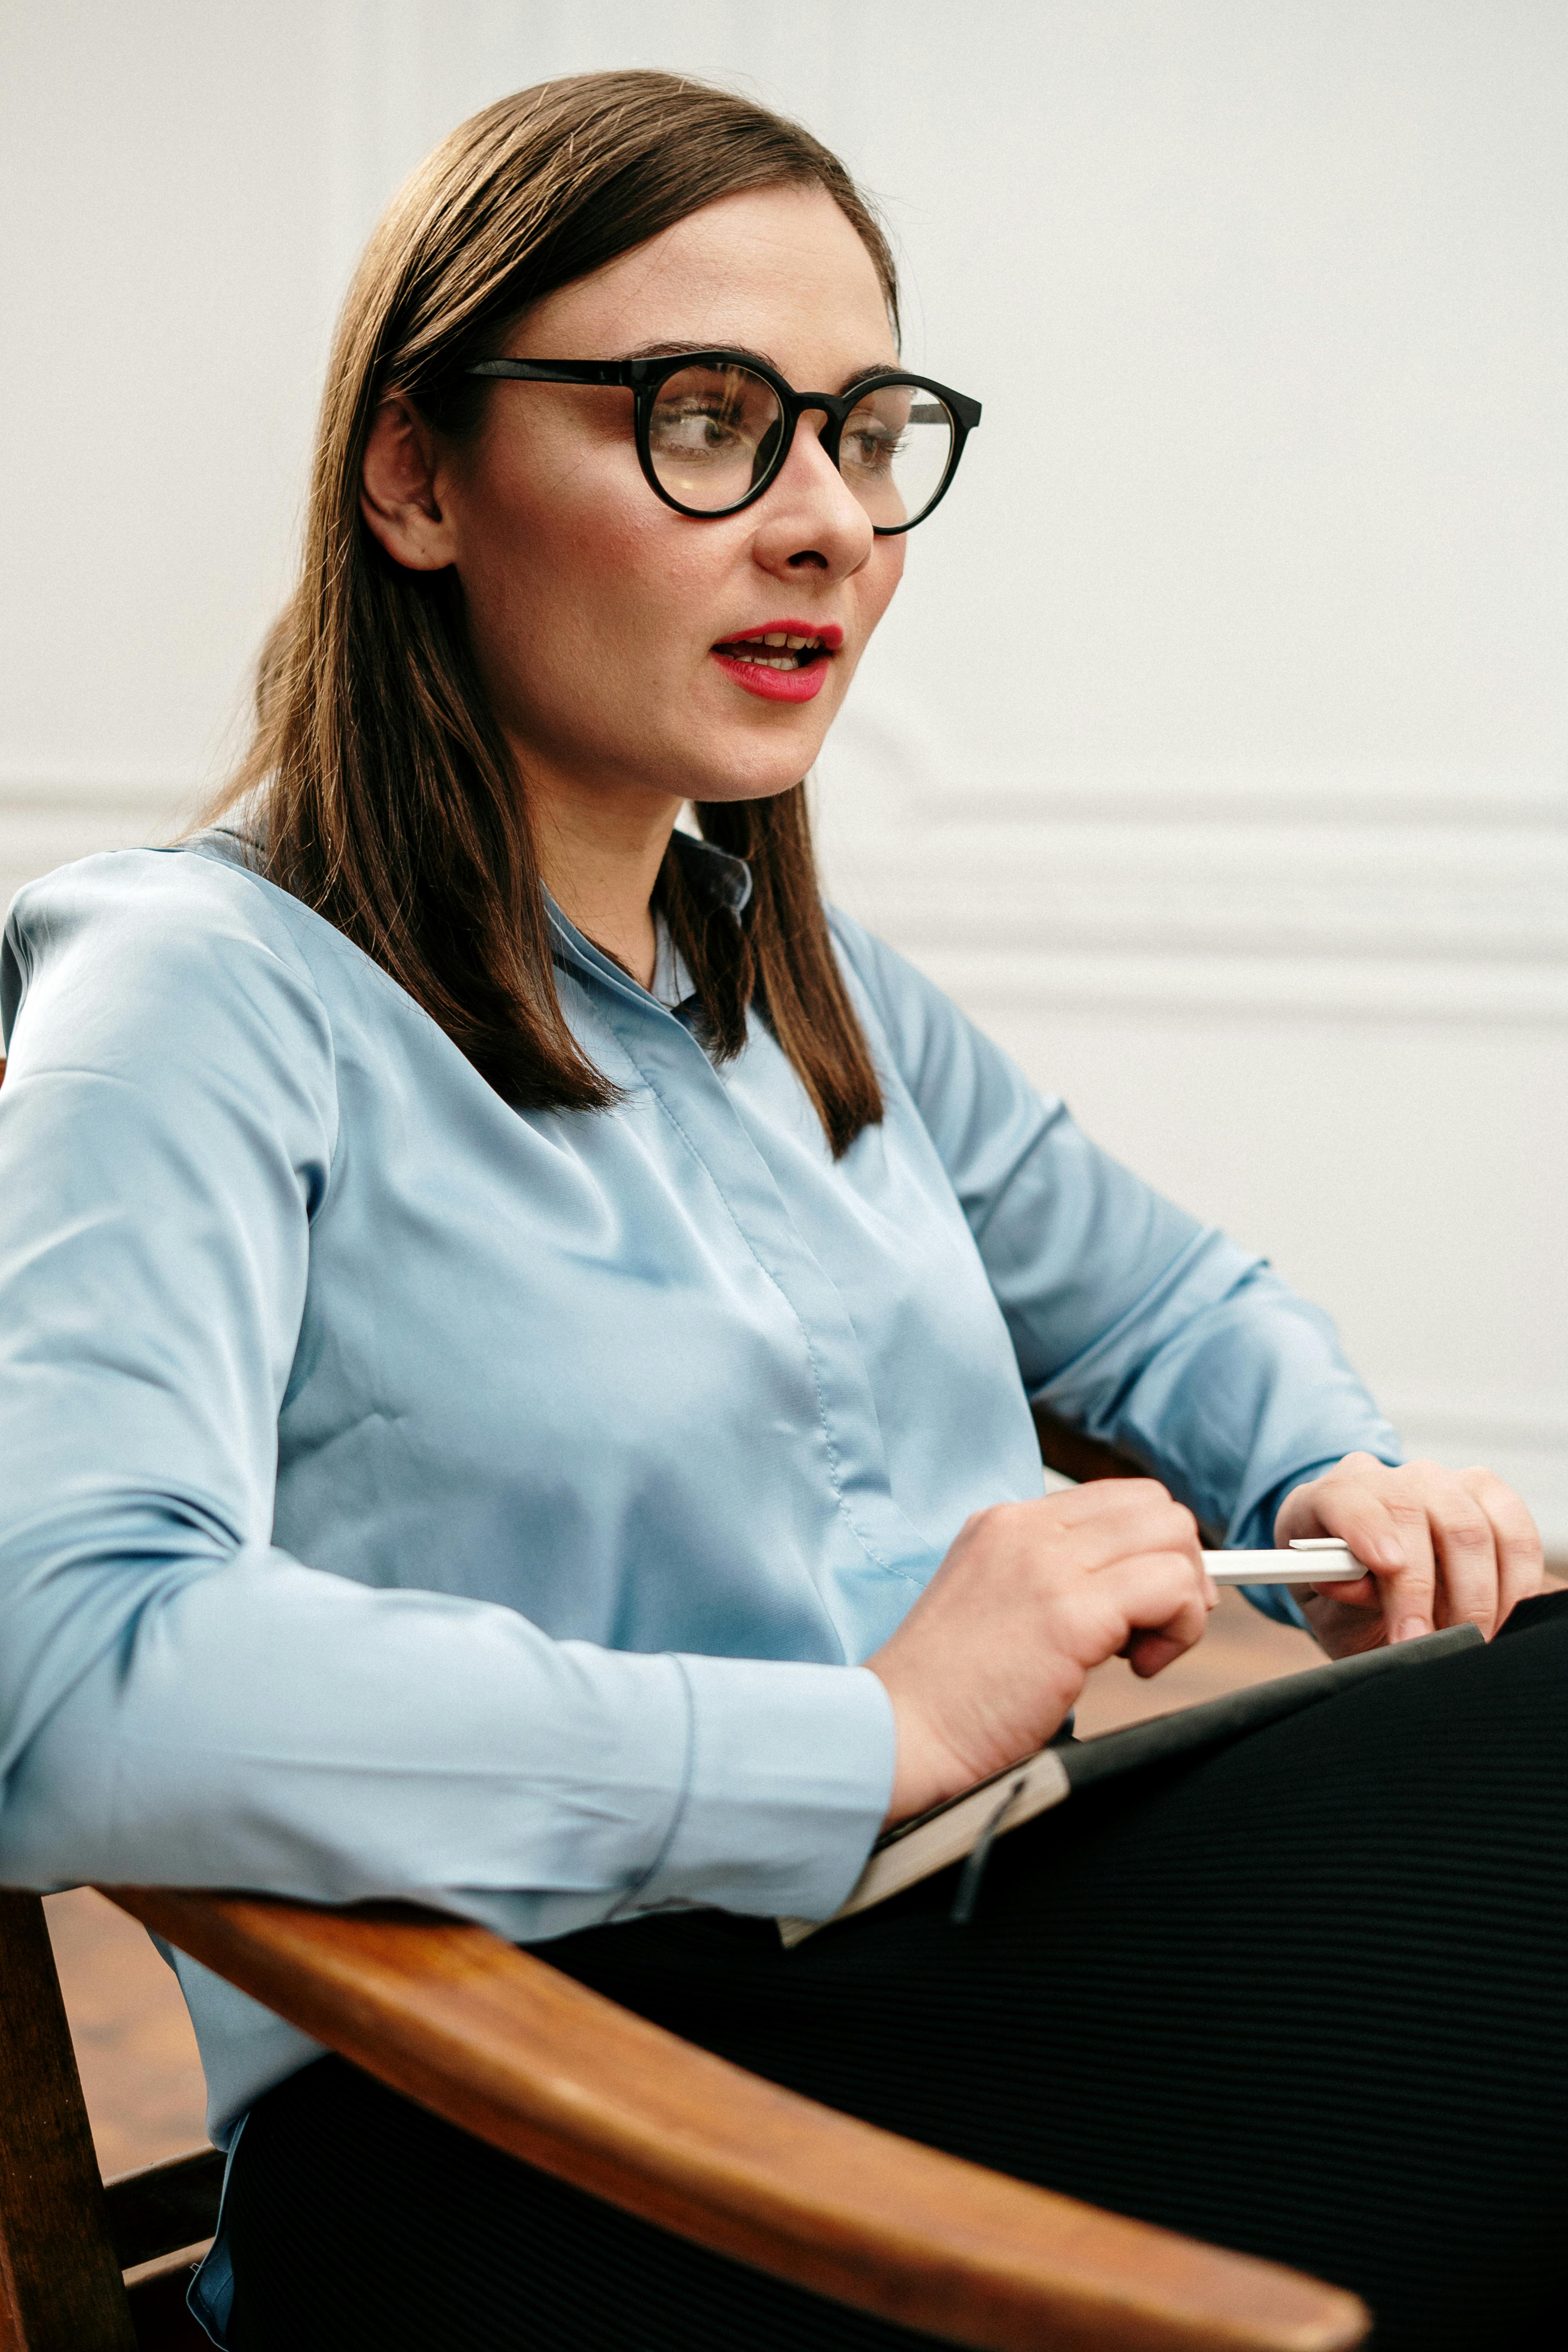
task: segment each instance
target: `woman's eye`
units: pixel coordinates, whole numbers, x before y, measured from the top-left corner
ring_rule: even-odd
[[[689,458],[733,449],[738,437],[732,423],[717,411],[697,408],[656,409],[651,422],[652,437],[660,450],[672,456]]]
[[[902,450],[902,436],[895,433],[863,429],[847,436],[842,455],[860,472],[888,472]]]

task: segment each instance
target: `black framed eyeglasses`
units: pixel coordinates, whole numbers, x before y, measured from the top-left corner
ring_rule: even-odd
[[[763,497],[786,460],[800,415],[822,412],[821,446],[868,514],[878,535],[899,535],[926,518],[943,497],[955,473],[966,436],[980,423],[981,404],[931,380],[895,370],[868,374],[839,394],[796,391],[765,363],[741,353],[718,350],[627,361],[529,361],[498,357],[469,366],[467,375],[524,382],[625,387],[634,394],[634,431],[641,469],[657,496],[680,514],[711,520],[739,512]]]

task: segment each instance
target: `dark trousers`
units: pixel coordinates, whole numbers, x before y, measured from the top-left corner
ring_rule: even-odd
[[[1282,2260],[1362,2292],[1377,2314],[1378,2352],[1489,2352],[1568,2343],[1568,1593],[1525,1604],[1495,1644],[1347,1692],[1187,1766],[1091,1790],[997,1843],[972,1924],[950,1924],[951,1871],[785,1953],[770,1923],[704,1912],[597,1929],[540,1948],[550,1961],[688,2039],[826,2103],[989,2166],[1215,2242]],[[235,2165],[229,2200],[237,2351],[415,2352],[889,2352],[926,2342],[679,2242],[496,2153],[329,2057],[279,2085],[253,2110]]]

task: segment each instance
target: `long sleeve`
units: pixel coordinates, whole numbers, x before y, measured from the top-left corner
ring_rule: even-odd
[[[1329,1318],[1289,1288],[1267,1265],[1152,1191],[1085,1137],[1059,1100],[1041,1097],[1005,1055],[909,964],[852,924],[836,917],[845,953],[871,995],[913,1097],[958,1195],[1004,1316],[1028,1394],[1074,1425],[1140,1459],[1233,1546],[1269,1546],[1275,1515],[1287,1492],[1356,1447],[1393,1463],[1402,1459],[1396,1436],[1343,1357]],[[1301,1622],[1285,1589],[1247,1588],[1268,1612]]]
[[[672,1901],[824,1916],[852,1885],[885,1807],[893,1756],[890,1715],[881,1685],[865,1671],[806,1658],[714,1656],[548,1635],[519,1608],[404,1579],[389,1590],[296,1559],[272,1543],[279,1410],[317,1367],[300,1355],[313,1228],[332,1214],[344,1120],[331,1022],[301,942],[326,929],[256,879],[195,856],[89,860],[22,895],[5,933],[0,997],[11,1058],[0,1120],[0,1880],[45,1885],[90,1878],[251,1885],[325,1902],[398,1895],[436,1903],[523,1938]],[[397,1009],[417,1043],[424,1015]]]

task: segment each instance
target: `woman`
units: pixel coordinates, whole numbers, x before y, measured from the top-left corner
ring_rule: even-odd
[[[1339,1534],[1376,1572],[1307,1610],[1336,1654],[1468,1617],[1492,1633],[1541,1578],[1529,1515],[1495,1478],[1408,1465],[1320,1318],[1261,1265],[1110,1164],[934,991],[816,897],[802,782],[978,409],[900,368],[889,249],[841,167],[804,132],[737,99],[649,73],[549,84],[489,109],[437,151],[377,231],[351,295],[329,375],[300,588],[264,661],[258,739],[224,823],[174,851],[93,858],[23,893],[6,932],[0,1215],[5,1877],[246,1885],[325,1901],[405,1895],[481,1920],[742,2063],[985,2162],[1319,2270],[1369,2294],[1389,2346],[1500,2344],[1559,2289],[1561,1618],[1527,1608],[1501,1643],[1264,1732],[1174,1779],[1079,1804],[1004,1842],[971,1930],[950,1929],[942,1879],[783,1953],[773,1915],[831,1915],[880,1831],[1049,1739],[1093,1665],[1120,1652],[1152,1675],[1198,1638],[1210,1602],[1196,1523],[1243,1545]],[[180,1960],[232,2174],[202,2307],[231,2345],[891,2346],[914,2339],[679,2244],[464,2140]],[[1042,1499],[1029,1398],[1149,1464],[1152,1477]]]

